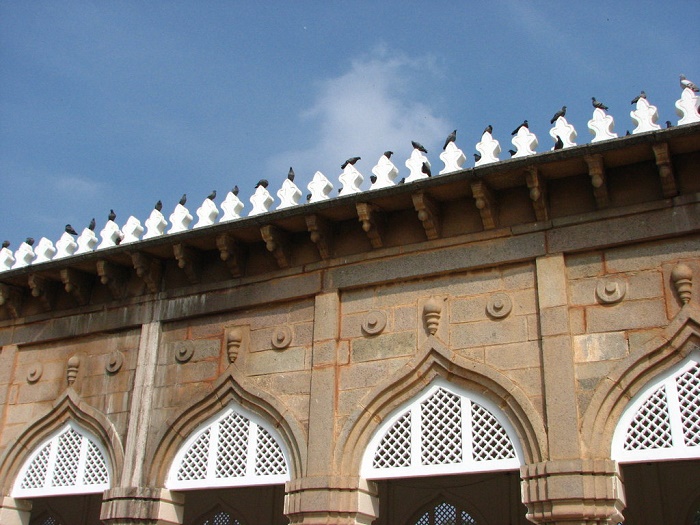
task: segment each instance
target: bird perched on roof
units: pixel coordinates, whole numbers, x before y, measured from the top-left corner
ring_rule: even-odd
[[[27,237],[25,241],[26,244],[30,246],[33,246],[35,241],[34,238],[30,237]]]
[[[354,166],[357,161],[361,160],[361,157],[352,157],[348,159],[341,165],[341,169],[345,169],[347,165],[351,165]]]
[[[96,226],[96,222],[95,218],[92,218],[88,226],[88,229],[93,232]]]
[[[236,185],[235,185],[232,190],[233,195],[236,196],[239,194],[239,187]]]
[[[423,162],[421,169],[422,173],[426,174],[429,177],[431,177],[431,170],[429,165],[427,162]]]
[[[628,130],[626,130],[626,136],[630,136],[631,134],[632,133]]]
[[[428,153],[427,149],[422,145],[419,143],[415,141],[411,141],[412,147],[423,153]]]
[[[564,117],[566,113],[566,106],[562,106],[561,110],[557,111],[551,119],[549,123],[554,124],[559,117]]]
[[[686,78],[682,73],[680,76],[680,85],[682,89],[688,88],[692,90],[694,92],[700,92],[700,88],[694,83]]]
[[[188,194],[184,193],[179,201],[179,204],[183,206],[186,204],[187,200],[187,195]]]
[[[492,125],[489,124],[484,130],[482,134],[484,133],[488,133],[491,134],[493,130],[493,129]]]
[[[207,196],[207,200],[208,199],[213,201],[216,197],[217,193],[216,190],[212,190],[212,192]]]
[[[108,220],[110,221],[114,221],[116,218],[116,214],[113,209],[111,209],[109,214],[108,215]]]
[[[559,137],[557,134],[556,139],[554,146],[554,150],[558,150],[563,148],[564,146],[564,144],[560,136]]]
[[[390,159],[393,154],[393,151],[388,150],[383,153],[383,155],[388,159]]]
[[[457,141],[456,140],[456,138],[457,130],[455,129],[448,135],[446,139],[443,147],[443,151],[444,151],[449,143]]]
[[[8,240],[6,240],[2,242],[2,248],[8,248],[10,245],[10,241]]]
[[[66,224],[65,228],[65,232],[70,234],[71,235],[78,235],[78,234],[75,230],[71,225],[72,224]]]
[[[375,175],[370,175],[370,180],[372,184],[376,183],[377,179],[377,176]]]
[[[312,193],[308,193],[306,196],[306,201],[308,202],[310,201],[312,197]]]
[[[515,155],[518,152],[515,150],[510,149],[508,150],[509,152],[511,157]]]
[[[399,184],[403,184],[405,183],[405,179],[407,178],[403,177],[398,183]]]
[[[631,104],[635,104],[641,99],[645,99],[648,97],[643,89],[640,94],[635,97],[631,100]]]
[[[516,128],[512,131],[511,135],[516,135],[521,128],[524,127],[529,129],[529,125],[528,120],[524,120],[522,124],[521,124]]]
[[[670,120],[668,120],[664,123],[666,123],[666,128],[670,128],[674,126],[673,125]]]
[[[594,108],[604,110],[608,110],[609,108],[601,102],[595,99],[597,98],[593,97],[592,98],[592,104]]]
[[[161,200],[158,200],[154,206],[154,209],[159,212],[163,210],[162,209],[163,205]]]
[[[255,186],[255,188],[261,187],[266,188],[267,188],[269,184],[267,180],[265,179],[260,179]]]
[[[481,161],[482,155],[475,153],[473,154],[475,162]]]
[[[290,165],[289,173],[288,171],[287,179],[292,182],[293,182],[295,178],[295,174],[293,169]]]

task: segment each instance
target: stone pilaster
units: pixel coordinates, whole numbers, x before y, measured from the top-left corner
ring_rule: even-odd
[[[179,525],[183,523],[184,505],[184,494],[172,492],[164,489],[157,489],[138,487],[119,488],[109,489],[104,493],[100,518],[106,525],[132,525],[141,523],[151,525]]]
[[[5,497],[0,500],[0,524],[5,525],[28,525],[30,518],[32,506],[31,502],[27,500],[16,499],[8,497]]]

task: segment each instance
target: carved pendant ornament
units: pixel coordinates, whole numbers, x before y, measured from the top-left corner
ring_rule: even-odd
[[[438,330],[442,312],[442,301],[432,296],[425,304],[423,308],[423,314],[426,327],[430,335],[435,335]]]
[[[74,384],[77,377],[78,372],[80,365],[80,358],[78,355],[74,355],[69,358],[67,363],[66,374],[66,379],[69,386]]]
[[[234,363],[238,356],[240,351],[243,340],[243,331],[241,327],[237,326],[228,328],[226,332],[227,344],[227,352],[229,363]]]

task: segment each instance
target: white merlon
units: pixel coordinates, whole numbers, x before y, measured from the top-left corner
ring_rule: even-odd
[[[314,176],[311,182],[307,185],[307,189],[311,192],[311,196],[309,200],[310,203],[330,199],[329,195],[333,188],[333,184],[318,170],[314,175]]]
[[[280,203],[276,209],[282,209],[298,205],[301,199],[302,193],[292,180],[286,178],[277,193],[277,197],[280,199]]]
[[[140,241],[143,233],[144,229],[139,220],[133,216],[130,216],[125,224],[122,228],[123,238],[122,236],[121,244],[126,244]]]
[[[549,132],[550,136],[556,141],[558,136],[563,143],[563,148],[571,147],[578,145],[574,142],[577,136],[577,133],[573,125],[569,124],[565,117],[559,116],[556,121],[553,128]]]
[[[481,158],[474,165],[478,166],[495,162],[498,162],[501,149],[499,141],[493,138],[492,134],[488,131],[485,131],[482,135],[481,141],[474,146],[481,156]]]
[[[372,172],[376,177],[376,181],[371,184],[370,189],[373,190],[379,189],[395,185],[395,180],[399,172],[396,167],[386,155],[382,155],[379,159],[377,164],[372,168]]]
[[[428,178],[428,175],[422,171],[423,167],[423,163],[427,163],[428,167],[432,167],[427,157],[418,149],[414,148],[409,159],[406,160],[405,165],[410,171],[410,175],[406,178],[405,182],[408,183],[418,180]]]
[[[58,259],[71,256],[75,254],[78,246],[73,236],[67,232],[64,232],[60,238],[56,243],[56,254],[54,255],[54,259]]]
[[[513,158],[527,156],[536,154],[535,148],[538,146],[538,140],[534,133],[531,132],[528,127],[521,125],[511,142],[516,148],[516,152],[513,156]]]
[[[588,126],[590,133],[594,135],[591,143],[612,139],[618,137],[617,133],[613,133],[614,125],[614,121],[613,117],[607,114],[602,108],[594,108],[592,119],[588,121]]]
[[[47,262],[53,259],[56,252],[56,248],[54,246],[52,241],[45,237],[42,237],[37,244],[35,251],[35,258],[32,264]]]
[[[168,230],[168,234],[176,233],[186,231],[193,219],[193,217],[189,212],[187,208],[181,204],[177,204],[172,214],[170,215],[169,220],[171,224],[171,228]]]
[[[444,162],[444,167],[438,174],[443,174],[461,170],[466,158],[462,150],[458,148],[454,142],[449,142],[439,157]]]
[[[339,196],[347,195],[361,192],[360,186],[364,180],[363,175],[355,168],[353,164],[347,163],[340,176],[339,175],[339,180],[342,186]]]
[[[108,220],[103,228],[100,233],[101,241],[96,250],[112,247],[117,245],[120,240],[122,236],[121,232],[117,224],[113,220]]]
[[[92,230],[88,228],[84,228],[77,240],[78,248],[75,253],[75,255],[91,252],[94,250],[98,243],[98,239],[96,235]]]
[[[219,211],[214,201],[210,198],[206,198],[200,207],[196,210],[196,214],[199,219],[193,228],[198,228],[213,225],[219,215]]]
[[[658,119],[658,113],[657,108],[649,103],[646,98],[641,97],[636,104],[636,109],[630,112],[630,116],[637,127],[632,132],[632,134],[636,134],[645,132],[658,130],[662,128],[656,123]]]
[[[700,114],[698,110],[700,106],[700,98],[691,88],[686,88],[682,90],[681,98],[675,102],[676,113],[680,118],[677,123],[679,125],[689,124],[693,123],[700,122]]]
[[[12,251],[8,248],[4,247],[0,249],[0,271],[6,271],[11,269],[15,263],[15,258]]]
[[[244,205],[237,195],[232,192],[228,192],[226,197],[222,203],[221,208],[223,212],[220,222],[224,222],[241,218],[240,212],[244,209]]]
[[[35,257],[34,249],[27,242],[23,242],[19,247],[15,253],[15,261],[12,267],[13,269],[20,268],[30,265],[33,261]]]
[[[146,232],[142,239],[147,239],[163,235],[168,224],[162,212],[156,209],[153,209],[149,217],[145,222]]]
[[[258,185],[254,194],[251,196],[250,201],[253,207],[248,216],[258,215],[259,214],[268,212],[274,202],[274,200],[267,189],[262,185]]]

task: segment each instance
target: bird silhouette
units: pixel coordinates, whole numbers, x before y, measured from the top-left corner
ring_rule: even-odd
[[[670,128],[674,126],[673,125],[670,120],[668,120],[664,123],[666,124],[666,128]]]
[[[265,179],[260,179],[256,185],[255,184],[255,188],[257,188],[261,186],[264,188],[267,188],[269,184],[267,180]]]
[[[8,240],[4,240],[2,243],[2,248],[8,248],[10,245],[10,241]]]
[[[377,179],[377,176],[375,175],[370,175],[370,180],[372,184],[376,183]]]
[[[515,150],[510,149],[508,150],[509,152],[511,157],[515,155],[518,152]]]
[[[492,125],[489,124],[484,130],[482,134],[484,133],[488,133],[491,134],[493,130],[493,129]]]
[[[478,154],[474,153],[476,154],[473,154],[475,162],[481,161],[482,155]]]
[[[562,109],[556,112],[550,121],[551,124],[554,124],[559,117],[564,117],[566,113],[566,106],[562,106]]]
[[[558,150],[563,148],[564,146],[564,144],[560,136],[557,135],[554,147],[554,150]]]
[[[186,204],[187,200],[187,195],[188,194],[184,193],[179,201],[179,204],[183,206]]]
[[[413,148],[423,153],[428,153],[427,149],[422,145],[420,143],[413,141],[411,141]]]
[[[643,89],[640,94],[635,97],[631,100],[631,104],[635,104],[641,99],[645,99],[648,97]]]
[[[341,169],[345,169],[347,165],[354,165],[357,161],[361,160],[361,157],[352,157],[348,159],[341,165]]]
[[[609,108],[601,102],[595,99],[597,98],[593,97],[592,98],[592,104],[594,108],[604,110],[608,110]]]
[[[309,202],[311,200],[312,196],[311,192],[310,194],[309,192],[306,196],[306,201]]]
[[[26,244],[30,246],[33,246],[35,241],[34,238],[30,237],[27,237],[25,241]]]
[[[88,226],[88,229],[93,232],[96,226],[96,222],[95,218],[92,218]]]
[[[680,85],[682,89],[688,88],[692,90],[694,92],[700,92],[700,88],[693,82],[688,79],[682,74],[680,76]]]
[[[443,151],[446,149],[447,145],[451,142],[455,142],[456,138],[457,130],[455,129],[448,135],[446,139],[443,147]]]
[[[516,129],[512,131],[511,135],[516,135],[521,128],[524,127],[529,129],[529,127],[528,120],[524,120],[522,124],[519,125]]]
[[[233,195],[236,196],[239,194],[239,187],[236,185],[235,185],[232,190]]]
[[[295,178],[295,174],[293,168],[290,166],[287,178],[289,181],[293,182]]]
[[[158,200],[155,205],[154,208],[155,210],[159,212],[162,211],[163,204],[161,200]]]
[[[72,224],[66,224],[65,228],[65,232],[70,234],[71,235],[78,235],[78,234],[75,230],[71,225]]]
[[[431,177],[431,170],[429,165],[427,162],[423,162],[421,169],[422,173],[426,174],[429,177]]]
[[[114,221],[116,218],[116,214],[113,209],[111,209],[109,214],[108,215],[108,220],[110,221]]]
[[[388,150],[383,153],[383,155],[388,159],[390,159],[393,154],[393,151]]]
[[[405,182],[405,177],[404,177],[397,183],[400,184],[404,184]]]
[[[212,190],[212,192],[207,196],[207,200],[208,199],[213,201],[216,197],[217,193],[216,190]]]

